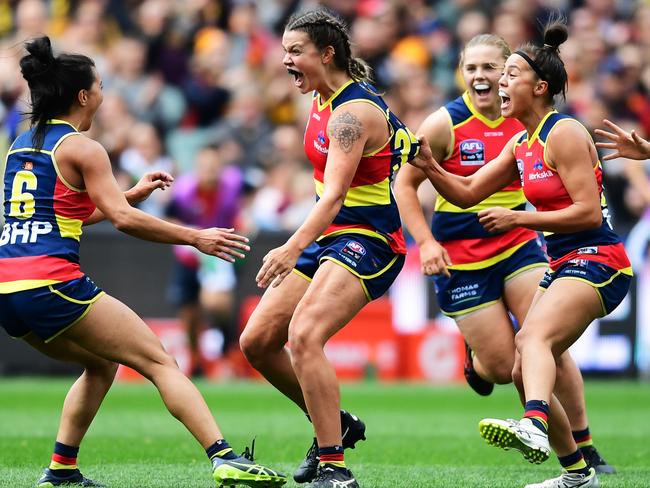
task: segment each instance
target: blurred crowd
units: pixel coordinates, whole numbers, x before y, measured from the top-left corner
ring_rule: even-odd
[[[198,224],[222,224],[252,235],[259,231],[292,231],[303,221],[314,201],[312,176],[302,148],[302,136],[311,97],[301,96],[283,66],[280,40],[284,23],[293,12],[325,5],[349,22],[355,53],[373,67],[375,81],[393,110],[414,132],[428,114],[463,91],[457,69],[459,48],[474,35],[491,31],[501,36],[514,48],[528,40],[539,41],[540,27],[551,16],[561,14],[567,18],[571,37],[560,49],[569,74],[568,98],[557,107],[574,115],[593,131],[606,117],[647,137],[650,132],[650,2],[639,0],[315,0],[3,0],[0,4],[0,156],[19,132],[26,128],[27,91],[18,66],[24,41],[48,33],[56,50],[91,55],[103,80],[105,98],[89,135],[107,148],[119,183],[127,189],[146,171],[159,169],[173,173],[180,182],[177,192],[159,192],[142,207],[152,214]],[[606,164],[606,184],[618,231],[624,235],[644,216],[650,223],[650,166],[616,161]],[[179,211],[178,199],[195,203]]]

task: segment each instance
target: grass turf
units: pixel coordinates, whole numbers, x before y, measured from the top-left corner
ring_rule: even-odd
[[[477,423],[483,416],[516,417],[521,413],[512,387],[500,387],[488,398],[479,397],[465,387],[435,387],[419,385],[363,383],[343,386],[343,406],[358,414],[367,424],[368,440],[346,454],[346,459],[363,488],[516,487],[559,475],[559,465],[554,457],[541,466],[529,465],[517,452],[506,452],[487,446],[478,435]],[[113,386],[80,451],[80,463],[85,475],[103,482],[110,488],[214,487],[205,453],[165,410],[154,388],[148,385],[118,385]],[[311,437],[310,426],[300,412],[270,386],[256,383],[213,384],[198,383],[230,443],[239,451],[256,435],[256,459],[290,475],[310,445]],[[0,487],[31,487],[49,460],[58,421],[59,409],[71,380],[49,379],[0,379]],[[631,382],[588,382],[586,388],[590,426],[597,446],[606,459],[618,469],[618,475],[600,477],[602,488],[631,488],[650,487],[650,425],[647,421],[650,384]],[[291,479],[286,487],[299,487]]]

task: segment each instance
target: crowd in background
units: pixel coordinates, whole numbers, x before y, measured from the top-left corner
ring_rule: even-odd
[[[27,127],[28,93],[18,67],[24,41],[46,33],[51,37],[55,50],[84,53],[94,58],[104,86],[104,101],[89,135],[102,143],[109,153],[118,180],[126,189],[148,170],[166,170],[180,178],[211,181],[214,188],[227,187],[228,202],[210,193],[198,193],[196,215],[187,218],[204,222],[222,206],[234,211],[231,222],[240,232],[252,235],[260,231],[294,230],[303,221],[314,201],[312,175],[302,147],[302,135],[311,100],[298,92],[282,64],[283,52],[280,41],[285,20],[294,12],[324,4],[348,21],[356,55],[366,60],[374,70],[374,79],[393,110],[414,132],[428,114],[463,91],[457,69],[459,48],[476,33],[493,32],[503,37],[513,48],[528,40],[538,41],[544,20],[559,12],[567,17],[571,38],[560,50],[569,75],[568,98],[557,108],[574,115],[593,131],[606,117],[627,128],[636,128],[643,137],[650,135],[650,2],[630,0],[325,0],[320,2],[293,0],[9,0],[0,3],[0,157],[17,134]],[[650,207],[650,185],[644,165],[615,161],[605,164],[606,186],[617,230],[625,236]],[[142,209],[160,216],[168,216],[175,197],[174,192],[158,192]],[[644,230],[640,236],[639,256],[645,256]],[[198,164],[200,151],[206,163]]]

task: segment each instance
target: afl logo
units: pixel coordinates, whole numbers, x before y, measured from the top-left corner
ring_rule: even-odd
[[[485,153],[484,144],[481,140],[475,139],[469,139],[460,142],[459,148],[460,152],[460,162],[461,166],[476,166],[485,164]]]
[[[362,255],[365,255],[366,251],[363,245],[355,241],[348,241],[347,245],[352,251]]]

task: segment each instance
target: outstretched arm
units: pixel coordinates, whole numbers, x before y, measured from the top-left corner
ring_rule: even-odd
[[[426,220],[418,195],[418,188],[427,178],[423,171],[412,165],[406,165],[400,169],[395,181],[394,192],[402,220],[415,240],[420,252],[421,272],[426,275],[442,274],[450,276],[447,266],[452,264],[447,251],[436,241]],[[446,158],[450,149],[452,132],[450,118],[444,109],[440,109],[429,116],[423,123],[418,132],[423,134],[431,144],[432,156],[437,160],[442,160]]]
[[[641,160],[650,158],[650,142],[640,137],[635,130],[628,132],[609,120],[604,119],[604,124],[611,129],[611,132],[597,128],[594,133],[613,142],[596,142],[598,148],[615,150],[616,151],[603,157],[603,160],[611,160],[621,157],[630,159]]]
[[[133,206],[147,199],[155,189],[159,189],[164,190],[172,185],[173,178],[170,174],[162,171],[146,172],[134,187],[124,192],[124,195],[130,205]],[[84,221],[84,225],[91,225],[103,221],[106,217],[98,207],[89,218]]]
[[[242,251],[248,251],[247,238],[233,233],[233,229],[212,228],[199,230],[173,224],[154,217],[131,206],[115,180],[107,153],[99,143],[83,136],[66,139],[57,150],[57,160],[61,163],[65,161],[72,168],[79,173],[91,199],[102,213],[109,219],[118,230],[142,239],[158,242],[191,245],[204,253],[216,256],[232,263],[236,257],[243,258]]]
[[[482,167],[475,173],[466,177],[455,175],[444,170],[435,159],[425,137],[421,133],[418,137],[421,145],[419,153],[410,163],[423,171],[426,176],[440,194],[448,201],[462,208],[468,208],[477,204],[514,181],[519,177],[513,152],[515,135],[503,149],[499,156]]]

